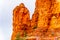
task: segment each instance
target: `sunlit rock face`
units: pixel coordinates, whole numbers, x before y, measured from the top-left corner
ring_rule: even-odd
[[[20,37],[19,35],[19,38],[23,39],[26,39],[30,40],[31,37],[31,40],[37,40],[37,39],[40,40],[55,40],[56,37],[60,36],[59,33],[60,35],[60,1],[58,0],[36,0],[35,6],[35,10],[33,16],[32,14],[32,19],[30,19],[30,15],[29,10],[25,7],[23,3],[22,3],[13,10],[13,31],[11,40],[15,40],[16,38],[16,36],[19,32]],[[33,36],[33,37],[32,38],[32,36]],[[22,37],[23,38],[21,38],[21,37]],[[36,39],[34,39],[34,38],[35,38]],[[48,38],[49,39],[47,39],[47,38]],[[20,40],[21,39],[19,39],[19,40]]]
[[[29,26],[30,28],[30,17],[29,10],[25,7],[23,3],[20,4],[20,5],[16,7],[13,11],[13,29],[12,40],[15,40],[15,38],[18,32],[22,32],[20,34],[20,36],[24,36],[24,31],[26,31],[30,29]]]
[[[38,17],[38,21],[37,26],[43,28],[47,28],[48,27],[49,17],[51,13],[50,14],[51,9],[50,11],[51,5],[51,1],[49,0],[36,0],[36,8],[38,11],[39,16]]]
[[[39,17],[38,17],[38,23],[37,24],[38,27],[43,27],[43,28],[45,27],[45,28],[52,27],[52,28],[55,27],[55,24],[54,23],[51,24],[50,22],[53,16],[58,17],[60,16],[60,3],[59,0],[36,0],[36,10],[38,10]],[[58,25],[60,25],[60,23],[58,23]],[[54,26],[53,27],[51,25],[53,25],[54,24]],[[59,28],[60,26],[58,27]],[[53,20],[53,21],[55,21]],[[58,19],[59,19],[59,18]],[[56,21],[57,21],[57,20]],[[58,22],[59,22],[59,21]],[[57,24],[56,24],[57,25]],[[56,26],[57,27],[57,26]]]

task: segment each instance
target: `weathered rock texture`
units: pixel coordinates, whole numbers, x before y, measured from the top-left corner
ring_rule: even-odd
[[[30,19],[30,14],[29,14],[29,10],[24,5],[22,2],[19,6],[16,7],[13,11],[13,33],[12,33],[12,37],[11,40],[15,40],[17,33],[20,32],[20,36],[19,37],[25,37],[25,39],[28,39],[28,40],[36,40],[37,39],[37,40],[55,40],[55,37],[57,37],[60,36],[60,1],[59,0],[36,0],[36,3],[35,3],[36,4],[35,6],[37,6],[35,8],[34,14],[32,15],[32,19]],[[32,36],[33,36],[33,37]],[[31,37],[32,37],[32,38]],[[30,39],[29,39],[30,38]]]
[[[26,31],[28,32],[27,30],[30,30],[29,26],[30,27],[30,15],[29,15],[29,12],[27,8],[24,6],[24,4],[22,3],[13,10],[13,34],[12,34],[12,40],[15,40],[15,38],[18,32],[20,32],[20,36],[24,36],[24,33]],[[30,32],[30,31],[29,31]]]

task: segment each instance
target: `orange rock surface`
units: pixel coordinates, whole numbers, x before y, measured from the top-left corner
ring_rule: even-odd
[[[12,35],[11,40],[15,40],[16,36],[18,33],[19,32],[20,32],[20,36],[18,37],[26,38],[23,40],[56,40],[54,39],[60,40],[60,39],[57,38],[60,38],[60,1],[58,0],[36,0],[36,2],[35,7],[36,5],[34,13],[32,16],[32,19],[30,19],[30,15],[29,10],[25,7],[23,3],[22,3],[13,10],[13,31]],[[20,40],[22,40],[21,38]]]
[[[12,40],[16,40],[14,39],[19,31],[20,33],[21,31],[20,35],[23,36],[25,35],[23,34],[25,30],[26,31],[29,32],[26,30],[30,30],[29,26],[30,28],[30,17],[28,9],[27,9],[22,2],[20,5],[16,7],[13,11],[13,31],[12,36]]]

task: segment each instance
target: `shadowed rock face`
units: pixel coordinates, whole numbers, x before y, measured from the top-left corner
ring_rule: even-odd
[[[18,37],[23,37],[30,36],[28,37],[33,36],[36,37],[34,36],[40,37],[39,40],[43,40],[43,36],[44,37],[48,38],[47,37],[52,38],[51,40],[55,40],[53,39],[57,36],[60,36],[60,35],[57,34],[60,34],[60,2],[57,2],[60,0],[36,0],[35,7],[36,5],[34,13],[32,16],[32,19],[30,19],[30,17],[29,10],[25,7],[23,3],[22,3],[13,10],[13,31],[11,40],[15,40],[16,36],[18,33],[19,32],[20,32],[20,36]],[[32,38],[31,40],[33,40]],[[46,39],[48,40],[50,39]],[[34,38],[34,40],[35,40],[35,39]]]

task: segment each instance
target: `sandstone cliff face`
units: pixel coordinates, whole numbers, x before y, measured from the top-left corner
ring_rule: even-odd
[[[18,32],[20,32],[20,36],[24,36],[24,32],[30,29],[29,26],[30,28],[30,17],[28,9],[25,7],[23,3],[20,4],[20,5],[16,7],[13,11],[13,29],[12,40],[15,40],[15,38]]]
[[[58,21],[60,18],[59,17],[60,16],[60,3],[59,0],[36,0],[36,8],[38,10],[39,17],[38,17],[38,23],[37,24],[38,27],[46,27],[46,28],[51,27],[52,29],[53,27],[57,27],[58,25],[57,24],[59,24],[60,25],[60,21]],[[56,17],[57,20],[54,23],[51,23],[52,20],[54,21],[54,15]],[[60,27],[60,26],[58,28]],[[58,22],[57,21],[58,21]],[[57,23],[56,22],[57,22]],[[54,25],[54,26],[53,26]],[[56,25],[56,26],[55,25]]]
[[[20,35],[19,37],[22,37],[26,39],[29,39],[29,40],[36,40],[37,39],[37,40],[54,40],[55,39],[55,37],[57,37],[60,36],[59,34],[60,34],[60,2],[58,2],[59,0],[36,0],[36,3],[35,3],[36,5],[35,5],[36,7],[35,8],[34,14],[32,15],[32,19],[30,19],[30,13],[29,13],[29,10],[24,6],[24,4],[22,3],[13,10],[13,33],[12,33],[12,37],[11,40],[15,40],[16,36],[19,33]],[[18,40],[20,40],[19,38]],[[32,36],[33,36],[33,37]],[[31,37],[32,37],[32,38]],[[31,39],[30,38],[31,38]],[[47,39],[48,38],[48,39]]]
[[[52,11],[51,12],[53,16],[51,18],[50,24],[50,28],[56,29],[54,28],[60,28],[60,2],[57,1],[59,0],[54,0],[56,1],[52,1],[52,5],[53,4],[51,8]]]

